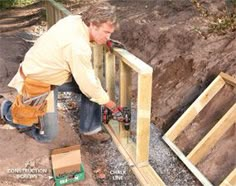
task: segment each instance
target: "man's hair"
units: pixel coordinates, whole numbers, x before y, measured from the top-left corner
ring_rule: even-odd
[[[110,5],[108,2],[99,2],[101,3],[96,3],[90,7],[84,12],[82,14],[82,19],[88,27],[89,26],[91,22],[92,23],[97,26],[99,26],[104,23],[109,21],[110,22],[114,25],[116,25],[117,20],[116,15],[116,10],[115,6]]]

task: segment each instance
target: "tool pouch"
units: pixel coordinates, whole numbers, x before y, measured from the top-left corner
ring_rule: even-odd
[[[19,124],[28,126],[32,126],[34,124],[39,122],[39,117],[45,115],[46,111],[46,100],[44,100],[44,102],[39,105],[33,106],[23,104],[22,99],[23,99],[22,95],[18,95],[11,108],[12,115],[13,119],[13,122]]]
[[[22,91],[22,95],[27,98],[34,97],[34,96],[38,96],[47,92],[50,92],[51,88],[51,85],[46,83],[41,82],[36,80],[31,79],[27,77],[26,77],[24,81],[24,83]]]
[[[22,91],[22,95],[18,95],[15,100],[11,108],[12,118],[13,116],[13,122],[19,124],[28,126],[32,126],[34,124],[39,122],[39,117],[40,117],[46,114],[47,103],[46,98],[47,96],[40,98],[41,100],[39,101],[34,98],[40,97],[40,95],[51,92],[50,91],[50,84],[43,83],[29,78],[26,78],[24,82],[23,88]],[[33,101],[30,102],[31,98]],[[26,102],[27,100],[30,100],[26,103]]]

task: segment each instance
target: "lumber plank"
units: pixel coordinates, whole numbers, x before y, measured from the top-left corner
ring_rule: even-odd
[[[120,93],[119,98],[120,102],[120,106],[125,107],[131,108],[131,82],[132,74],[130,67],[121,60],[120,61],[119,65],[120,67],[120,82],[119,80],[120,90],[119,88]],[[128,138],[127,131],[124,129],[122,121],[119,126],[120,126],[119,129],[121,142],[123,145],[127,144]]]
[[[103,70],[103,47],[104,46],[95,44],[93,47],[93,65],[96,76],[99,78],[102,84],[104,87],[103,83],[106,81],[104,81]]]
[[[152,185],[159,186],[164,186],[165,184],[159,176],[155,171],[150,165],[145,166],[140,168],[139,169],[141,173],[145,178],[150,186],[154,186]]]
[[[234,168],[234,169],[226,178],[220,185],[221,186],[235,186],[236,184],[236,168]]]
[[[137,134],[136,139],[137,143],[136,152],[136,163],[138,164],[147,162],[149,157],[149,148],[150,128],[151,107],[152,81],[152,74],[139,74],[138,77],[138,88],[137,109]]]
[[[236,79],[233,77],[225,73],[221,72],[219,75],[229,84],[235,87],[236,85]]]
[[[53,0],[44,0],[47,1],[50,3],[51,3],[51,4],[54,8],[59,10],[62,11],[65,16],[71,15],[72,13],[68,10],[61,4],[57,2],[56,2]]]
[[[163,136],[163,139],[168,145],[176,154],[180,159],[189,169],[198,179],[203,185],[209,186],[213,186],[211,182],[194,166],[185,156],[181,151],[170,139],[165,136]]]
[[[132,83],[131,85],[132,79],[132,73],[130,67],[121,60],[120,61],[120,82],[119,80],[120,88],[120,104],[123,108],[123,106],[128,106],[130,109],[131,103],[131,89]]]
[[[53,9],[52,4],[51,6],[50,2],[46,1],[46,8],[47,12],[46,10],[47,18],[47,25],[48,29],[54,24]]]
[[[151,66],[148,65],[138,58],[132,54],[127,51],[127,50],[115,48],[114,50],[114,54],[119,57],[120,57],[122,61],[126,63],[131,68],[135,71],[140,74],[152,74],[153,70]]]
[[[60,19],[63,17],[70,15],[72,15],[72,13],[64,7],[59,3],[58,3],[53,0],[44,0],[45,3],[44,4],[46,8],[47,20],[48,25],[48,29],[52,26]]]
[[[143,175],[136,166],[131,166],[131,169],[135,175],[141,185],[146,186],[151,186],[146,180],[144,176]]]
[[[172,141],[174,141],[179,134],[183,131],[198,114],[207,104],[218,92],[225,84],[225,83],[224,79],[220,76],[217,76],[215,79],[205,90],[193,103],[184,113],[169,130],[168,130],[165,135],[167,139],[168,138]]]
[[[236,104],[234,104],[228,111],[217,123],[205,136],[195,147],[188,155],[187,158],[195,165],[204,157],[205,157],[207,153],[217,142],[224,134],[236,121]]]
[[[113,53],[107,52],[105,55],[105,62],[106,70],[105,68],[106,89],[109,95],[111,100],[115,100],[115,78],[116,74],[115,69],[115,55],[111,54]]]

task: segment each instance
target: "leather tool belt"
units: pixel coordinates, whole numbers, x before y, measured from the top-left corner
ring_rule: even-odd
[[[51,85],[46,83],[41,82],[37,80],[32,79],[25,76],[23,72],[22,67],[21,68],[20,66],[19,71],[21,75],[24,80],[24,82],[22,90],[22,94],[18,94],[11,108],[12,115],[14,123],[29,126],[39,123],[39,117],[43,117],[46,113],[47,103],[46,99],[48,95],[51,90]]]

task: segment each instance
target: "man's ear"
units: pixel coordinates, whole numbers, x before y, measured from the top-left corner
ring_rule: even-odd
[[[95,30],[99,29],[98,28],[98,26],[92,22],[91,22],[89,27]]]

